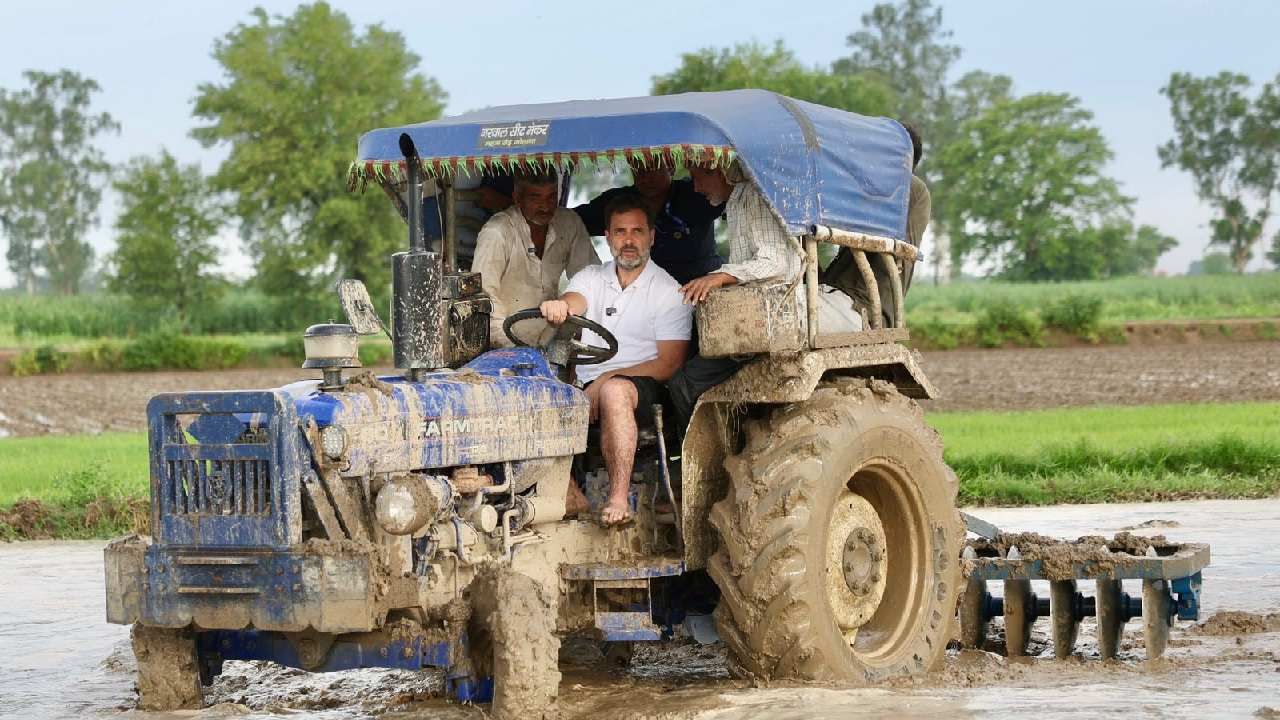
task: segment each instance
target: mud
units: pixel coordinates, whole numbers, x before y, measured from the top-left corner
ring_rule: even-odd
[[[1160,519],[1152,519],[1122,528],[1122,530],[1129,531],[1153,528],[1176,528],[1181,526],[1177,521]]]
[[[489,632],[492,655],[492,672],[496,687],[491,711],[495,720],[538,720],[557,717],[556,699],[561,681],[558,665],[560,641],[555,633],[556,604],[535,580],[498,565],[485,565],[473,583],[473,592],[485,594],[493,602],[477,605],[477,612],[485,615],[473,618],[482,630]]]
[[[926,403],[927,411],[976,410],[1030,410],[1054,407],[1104,405],[1138,405],[1170,403],[1280,401],[1280,342],[1257,342],[1177,347],[1112,346],[1046,349],[969,350],[923,353],[922,368],[942,393],[941,398]]]
[[[1238,611],[1223,611],[1215,614],[1207,620],[1195,627],[1193,631],[1199,634],[1214,636],[1233,636],[1260,633],[1280,632],[1280,613],[1261,614]]]
[[[1194,632],[1190,623],[1176,623],[1167,655],[1160,662],[1145,663],[1141,623],[1135,619],[1126,625],[1118,662],[1098,661],[1094,623],[1083,621],[1075,658],[1054,661],[1045,620],[1033,627],[1029,658],[1015,662],[990,653],[948,651],[942,670],[925,678],[869,688],[779,683],[758,687],[728,678],[722,645],[700,646],[685,640],[637,646],[629,667],[602,666],[598,649],[589,646],[582,663],[563,662],[558,705],[562,718],[669,718],[673,720],[719,720],[881,717],[918,719],[1035,717],[1044,720],[1077,720],[1118,713],[1195,720],[1205,717],[1275,717],[1257,712],[1277,708],[1276,680],[1280,675],[1280,633],[1264,632],[1221,636]],[[360,718],[478,720],[489,710],[442,701],[440,674],[369,670],[314,675],[265,663],[229,662],[204,697],[208,707],[199,713],[157,714],[136,711],[135,669],[128,628],[102,623],[102,543],[36,542],[0,546],[0,715],[51,719],[127,717],[136,720],[172,720],[177,717],[244,717],[267,720],[290,716],[337,720]],[[976,510],[981,517],[1009,530],[1036,529],[1048,537],[1107,537],[1157,516],[1180,524],[1166,530],[1171,542],[1207,542],[1213,546],[1214,564],[1204,570],[1203,618],[1233,610],[1264,618],[1280,614],[1280,545],[1258,541],[1280,533],[1280,499]],[[1003,636],[997,620],[986,649],[996,649]]]
[[[922,353],[921,368],[942,396],[926,404],[928,411],[993,409],[1024,410],[1063,406],[1128,405],[1186,402],[1280,401],[1280,342],[1202,344],[1192,351],[1180,346],[1111,346],[1044,349],[970,350]],[[208,372],[95,373],[26,377],[0,376],[0,437],[144,430],[146,424],[145,409],[148,399],[160,392],[270,388],[317,377],[319,372],[295,369],[252,369]]]
[[[1122,530],[1109,540],[1101,535],[1083,536],[1073,541],[1048,537],[1034,532],[1014,533],[1003,533],[992,539],[980,539],[970,543],[980,555],[994,553],[1002,557],[1007,555],[1010,549],[1016,547],[1024,561],[1040,560],[1043,578],[1049,580],[1067,580],[1075,577],[1075,566],[1087,563],[1100,575],[1143,556],[1153,544],[1166,543],[1164,536],[1145,537]]]
[[[132,645],[138,668],[139,709],[151,710],[198,709],[202,703],[196,660],[194,633],[188,630],[173,630],[136,625],[132,632]]]

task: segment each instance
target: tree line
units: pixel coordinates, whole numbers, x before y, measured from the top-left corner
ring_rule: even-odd
[[[177,306],[180,314],[218,291],[216,235],[234,227],[254,265],[253,285],[273,296],[314,294],[339,276],[360,278],[374,288],[386,284],[386,256],[402,243],[400,223],[380,193],[347,194],[344,183],[356,136],[370,128],[439,118],[448,97],[399,34],[375,25],[358,30],[344,14],[319,1],[273,17],[260,8],[215,41],[212,50],[223,77],[196,87],[191,135],[206,147],[226,147],[230,153],[211,176],[163,151],[112,167],[98,143],[121,127],[114,118],[93,108],[98,83],[72,70],[25,72],[26,87],[0,90],[0,230],[6,238],[6,262],[25,292],[77,293],[96,259],[86,233],[97,224],[102,192],[109,184],[120,198],[114,249],[103,262],[111,290]],[[1080,98],[1058,93],[1018,94],[1009,76],[977,70],[953,77],[961,51],[931,0],[876,4],[847,39],[849,53],[823,66],[805,66],[782,42],[702,49],[683,55],[677,68],[652,78],[652,94],[756,87],[867,115],[886,115],[916,124],[925,139],[925,156],[917,171],[933,190],[933,237],[955,273],[968,261],[1001,278],[1030,281],[1088,279],[1149,272],[1175,241],[1156,228],[1132,222],[1132,200],[1104,170],[1113,153]],[[1226,72],[1205,78],[1175,72],[1161,91],[1170,103],[1175,135],[1157,149],[1163,165],[1190,173],[1199,195],[1214,211],[1210,244],[1225,250],[1235,271],[1242,272],[1263,238],[1280,180],[1280,76],[1255,90],[1243,75]],[[1280,267],[1279,232],[1267,255]]]

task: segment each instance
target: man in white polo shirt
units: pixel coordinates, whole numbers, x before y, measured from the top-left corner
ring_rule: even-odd
[[[591,403],[591,420],[600,422],[602,450],[610,480],[610,492],[601,516],[603,524],[620,524],[630,517],[628,497],[637,441],[637,419],[652,421],[652,404],[659,402],[665,391],[663,385],[687,359],[692,321],[692,306],[684,305],[677,281],[648,258],[654,241],[654,222],[647,205],[638,195],[621,195],[610,202],[606,212],[606,237],[614,260],[601,266],[587,266],[573,276],[562,298],[541,303],[541,313],[553,326],[563,323],[569,314],[584,316],[608,329],[618,339],[618,354],[602,364],[578,366],[577,373]]]

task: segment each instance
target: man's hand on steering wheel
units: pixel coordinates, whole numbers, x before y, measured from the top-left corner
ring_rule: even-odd
[[[540,305],[539,309],[543,317],[551,324],[555,326],[563,324],[570,314],[570,308],[568,303],[562,300],[557,299],[545,301]]]
[[[571,314],[569,305],[561,300],[544,301],[539,307],[519,311],[508,316],[503,323],[503,331],[515,346],[529,346],[528,342],[513,333],[513,325],[526,320],[543,319],[557,328],[551,336],[543,341],[541,348],[549,362],[565,367],[602,363],[613,357],[618,352],[618,341],[610,331],[599,324],[581,315]],[[591,345],[574,338],[579,330],[589,330],[604,341],[604,346]]]

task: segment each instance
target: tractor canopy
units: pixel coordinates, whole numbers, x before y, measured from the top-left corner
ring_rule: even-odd
[[[895,120],[862,116],[760,90],[730,91],[493,107],[420,124],[374,130],[362,135],[348,181],[352,189],[371,181],[390,189],[404,182],[407,173],[399,142],[400,134],[408,134],[416,146],[426,175],[439,178],[540,168],[570,171],[609,167],[621,160],[674,167],[690,164],[726,167],[736,159],[748,178],[758,186],[776,214],[793,234],[805,234],[820,226],[904,241],[912,164],[912,146],[906,130]]]

